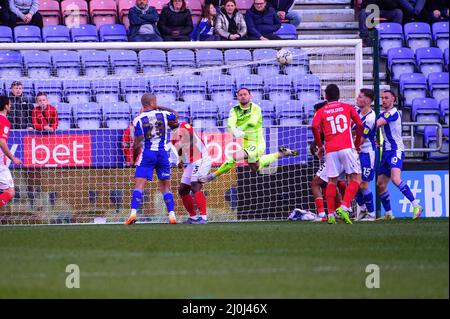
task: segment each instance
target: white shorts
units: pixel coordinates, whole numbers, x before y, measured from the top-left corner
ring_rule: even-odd
[[[193,182],[198,182],[199,177],[208,175],[209,174],[211,167],[211,160],[209,157],[204,159],[198,160],[197,161],[193,163],[187,164],[184,170],[183,175],[181,179],[181,183],[188,185],[189,185]]]
[[[328,183],[328,178],[326,168],[326,163],[323,163],[318,170],[316,174],[321,180],[327,183]],[[346,175],[344,169],[339,175],[338,180],[341,181],[346,181]]]
[[[0,190],[3,191],[10,188],[14,188],[14,183],[10,171],[7,166],[1,165],[0,168]]]
[[[328,178],[338,177],[343,171],[347,174],[351,174],[355,173],[357,174],[361,174],[361,166],[357,152],[353,149],[348,148],[339,151],[328,153],[326,155],[326,171]]]

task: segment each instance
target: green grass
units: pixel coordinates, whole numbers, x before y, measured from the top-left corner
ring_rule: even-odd
[[[192,225],[159,225],[153,224],[126,226],[119,225],[75,226],[0,227],[0,298],[233,298],[449,298],[449,219],[428,219],[419,221],[399,220],[388,222],[360,223],[353,225],[335,225],[295,222],[268,222]],[[67,264],[78,264],[81,271],[80,289],[66,289],[65,284],[67,274],[65,270]],[[364,286],[367,274],[365,269],[368,264],[380,265],[380,289],[368,289]]]

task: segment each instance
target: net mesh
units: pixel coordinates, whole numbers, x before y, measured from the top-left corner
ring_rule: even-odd
[[[21,81],[25,98],[12,98],[11,129],[8,144],[12,152],[23,161],[22,167],[7,163],[13,177],[16,194],[11,202],[0,208],[0,224],[122,223],[129,214],[135,168],[130,166],[130,147],[133,137],[128,134],[130,124],[141,108],[140,100],[145,91],[156,95],[158,104],[174,109],[180,114],[180,120],[191,123],[206,145],[213,162],[212,173],[235,151],[242,148],[241,141],[233,138],[226,127],[229,110],[236,104],[236,92],[241,86],[250,89],[253,102],[261,107],[263,115],[263,128],[266,141],[266,154],[277,152],[280,146],[298,150],[299,156],[281,158],[259,172],[252,172],[244,162],[239,162],[235,168],[204,186],[207,202],[209,220],[223,222],[249,220],[285,219],[294,207],[314,211],[314,203],[310,189],[310,182],[321,164],[309,154],[309,143],[313,138],[309,128],[316,103],[323,99],[322,92],[327,83],[335,83],[340,87],[342,100],[353,103],[355,88],[355,49],[351,47],[320,47],[320,43],[315,47],[289,47],[294,59],[284,66],[277,61],[278,46],[259,49],[196,49],[149,50],[9,51],[22,55],[23,65],[0,65],[0,87],[9,95],[13,81]],[[152,182],[148,182],[138,214],[138,222],[167,222],[167,211],[155,177]],[[49,103],[58,111],[58,123],[56,131],[36,130],[38,119],[49,115],[35,109],[37,92],[45,92]],[[174,194],[176,213],[181,220],[188,215],[176,191],[184,169],[174,166],[171,170],[171,189]]]

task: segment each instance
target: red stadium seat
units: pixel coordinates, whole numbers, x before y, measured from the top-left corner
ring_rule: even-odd
[[[90,14],[92,23],[96,25],[98,30],[102,25],[109,24],[115,24],[118,16],[117,11],[117,3],[113,0],[91,0],[90,5]]]
[[[149,5],[155,7],[156,11],[157,9],[158,13],[160,13],[162,9],[169,1],[167,0],[149,0]]]
[[[61,11],[64,18],[64,23],[67,27],[71,28],[73,26],[78,26],[84,24],[88,24],[88,6],[85,0],[64,0],[61,4]]]
[[[236,2],[236,6],[239,11],[244,12],[248,9],[253,5],[253,0],[237,0]]]
[[[200,19],[202,12],[202,5],[203,5],[201,0],[186,0],[186,7],[191,10],[191,13],[194,26],[196,24],[197,24]]]
[[[53,25],[58,25],[60,22],[61,16],[59,3],[57,1],[53,0],[45,0],[39,4],[39,13],[42,15],[44,26]]]
[[[127,30],[128,30],[129,26],[129,22],[128,15],[129,9],[135,5],[135,1],[133,0],[119,0],[118,8],[119,18],[120,22],[124,24]]]

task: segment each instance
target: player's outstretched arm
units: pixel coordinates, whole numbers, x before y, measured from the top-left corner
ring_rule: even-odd
[[[141,136],[136,136],[134,140],[133,147],[133,161],[138,158],[139,154],[141,150],[143,138],[142,134]],[[130,163],[133,165],[134,165],[134,163]]]
[[[176,118],[177,121],[179,116],[178,112],[170,108],[162,106],[158,106],[158,109],[165,111],[167,111],[171,113],[175,114]]]
[[[21,165],[22,163],[22,161],[14,156],[10,151],[8,146],[6,140],[2,138],[0,138],[0,148],[7,157],[16,165]]]
[[[377,127],[378,128],[379,128],[387,124],[387,121],[383,118],[379,118],[376,123]]]
[[[354,108],[352,108],[351,111],[351,117],[356,126],[355,147],[358,149],[360,147],[361,143],[361,138],[363,133],[364,127],[364,125],[360,117]]]

